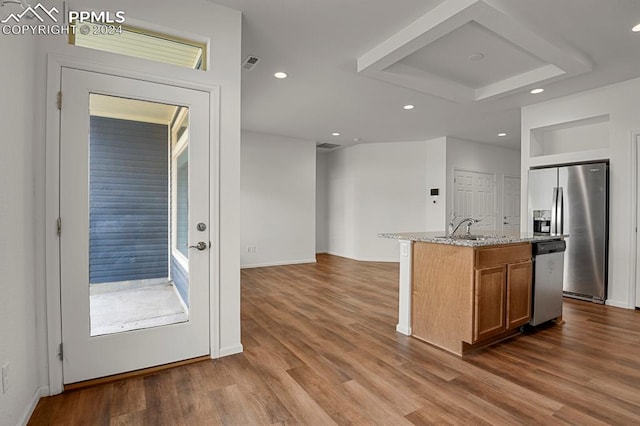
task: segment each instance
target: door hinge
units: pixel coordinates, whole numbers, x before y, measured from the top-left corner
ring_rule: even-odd
[[[62,107],[62,93],[60,90],[57,94],[57,107],[60,111]]]
[[[59,348],[58,357],[62,362],[63,358],[63,343],[60,343]]]
[[[61,218],[57,218],[56,225],[57,235],[60,236],[61,234]]]

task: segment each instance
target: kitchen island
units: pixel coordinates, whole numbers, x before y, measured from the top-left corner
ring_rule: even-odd
[[[492,232],[481,235],[462,235],[452,238],[439,231],[411,233],[379,234],[380,237],[400,240],[399,320],[396,328],[398,332],[418,338],[460,356],[471,350],[494,343],[518,333],[521,326],[529,322],[531,315],[532,265],[532,242],[552,240],[560,236],[534,236],[529,233],[510,238]]]

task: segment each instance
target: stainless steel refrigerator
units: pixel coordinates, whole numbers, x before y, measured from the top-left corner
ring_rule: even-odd
[[[607,292],[608,256],[608,183],[609,179],[608,162],[593,163],[534,169],[529,171],[528,194],[528,230],[538,234],[567,235],[563,279],[563,295],[604,304]]]

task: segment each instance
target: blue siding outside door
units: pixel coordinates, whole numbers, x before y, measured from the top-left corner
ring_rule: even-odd
[[[90,284],[169,277],[169,220],[168,161],[168,126],[164,125],[92,116],[90,120],[90,178],[89,193],[90,231],[89,264]]]

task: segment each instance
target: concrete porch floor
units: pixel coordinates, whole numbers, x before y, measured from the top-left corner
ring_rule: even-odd
[[[92,291],[90,297],[91,336],[95,336],[160,326],[188,321],[188,312],[172,283],[159,284],[127,289],[116,289],[112,291]]]

